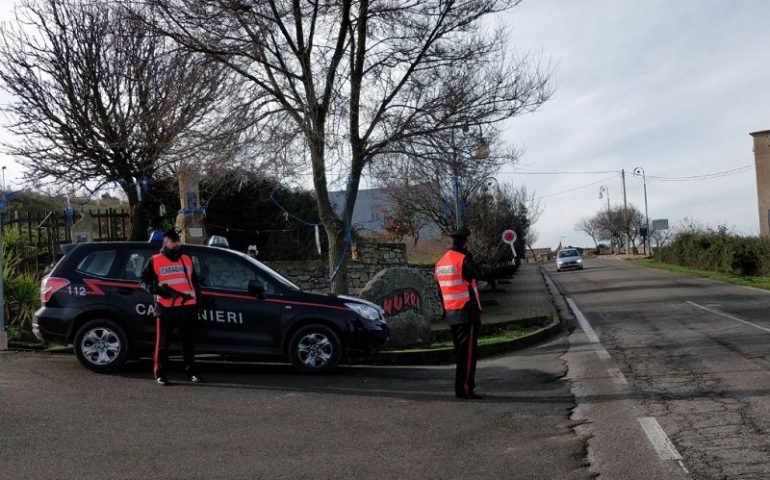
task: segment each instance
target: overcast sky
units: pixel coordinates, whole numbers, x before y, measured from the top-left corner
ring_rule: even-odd
[[[500,180],[524,183],[543,197],[545,212],[536,227],[540,234],[539,245],[555,247],[560,241],[577,245],[592,244],[589,238],[575,231],[574,222],[607,206],[598,196],[600,185],[608,186],[612,204],[622,204],[621,180],[612,174],[558,175],[522,175],[526,172],[626,170],[627,174],[642,166],[648,176],[683,177],[730,170],[754,163],[750,132],[770,129],[770,65],[765,61],[770,47],[770,30],[767,25],[770,4],[764,1],[662,0],[627,1],[609,0],[528,0],[501,19],[512,26],[511,44],[519,53],[539,52],[554,65],[556,91],[551,101],[534,114],[516,118],[508,125],[508,140],[527,149],[517,170],[521,175],[501,174]],[[737,174],[704,181],[676,182],[647,179],[650,218],[668,218],[673,227],[686,217],[714,227],[723,224],[743,235],[759,233],[755,173],[750,167]],[[641,178],[626,175],[628,201],[644,209],[644,196]],[[558,193],[595,182],[599,183],[566,193]]]
[[[681,177],[730,170],[753,163],[751,131],[770,130],[770,65],[766,60],[770,50],[769,3],[763,0],[644,0],[640,1],[600,0],[528,0],[500,19],[512,26],[511,46],[521,53],[540,53],[554,65],[556,94],[539,112],[512,120],[508,126],[508,140],[527,149],[516,172],[632,170],[642,166],[648,176]],[[713,227],[723,224],[744,235],[759,233],[755,174],[751,167],[733,175],[704,181],[674,182],[648,179],[649,218],[668,218],[673,226],[687,216]],[[539,245],[555,247],[561,240],[572,245],[592,245],[589,238],[575,231],[574,222],[607,206],[598,196],[600,185],[608,186],[612,204],[622,204],[621,180],[612,174],[558,175],[500,175],[500,180],[524,183],[543,197],[545,212],[536,227],[540,234]],[[644,209],[644,198],[641,178],[626,175],[628,201]],[[560,192],[599,182],[567,193]]]
[[[529,172],[578,171],[627,171],[627,201],[644,208],[642,181],[629,174],[636,167],[644,168],[648,176],[681,177],[729,170],[753,163],[751,132],[770,129],[770,64],[766,60],[770,50],[769,3],[764,0],[581,0],[528,0],[498,20],[511,26],[511,45],[518,53],[539,53],[555,68],[554,97],[536,113],[511,120],[507,127],[508,141],[527,148],[520,164],[499,175],[498,180],[525,184],[542,196],[545,212],[536,227],[540,234],[538,245],[555,247],[563,238],[565,244],[588,245],[592,242],[573,228],[577,220],[607,206],[598,196],[600,185],[607,185],[613,205],[622,203],[621,179],[614,174],[524,175]],[[675,182],[647,179],[650,218],[668,218],[673,227],[687,216],[714,227],[723,224],[742,234],[758,234],[755,172],[749,168],[737,174],[705,181]],[[10,158],[0,156],[0,165],[6,165],[9,184],[19,177],[19,169]],[[13,0],[0,0],[0,19],[10,19]],[[9,140],[7,133],[0,128],[0,140]],[[7,101],[7,96],[0,92],[0,101]]]

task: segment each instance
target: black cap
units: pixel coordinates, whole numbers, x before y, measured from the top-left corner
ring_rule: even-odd
[[[180,241],[180,236],[179,232],[176,228],[172,228],[167,230],[166,230],[163,235],[164,238],[168,238],[173,241],[177,242]]]
[[[449,236],[453,238],[466,238],[471,235],[471,231],[465,226],[460,227],[460,228],[449,233]]]

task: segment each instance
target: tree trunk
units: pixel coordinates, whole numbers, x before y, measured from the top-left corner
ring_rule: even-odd
[[[343,294],[348,293],[347,274],[347,257],[349,252],[346,251],[346,234],[344,224],[334,210],[330,201],[325,169],[323,135],[319,133],[311,137],[309,144],[311,160],[314,174],[313,178],[319,215],[327,236],[328,244],[328,258],[329,274],[331,282],[330,291],[334,293]],[[315,126],[316,131],[323,132],[323,123],[319,121],[319,125]]]
[[[331,228],[327,227],[326,228],[329,249],[328,254],[329,273],[331,281],[330,291],[334,293],[343,294],[348,293],[347,269],[347,263],[349,252],[346,247],[346,242],[344,228],[336,229],[338,223]]]
[[[133,241],[145,241],[148,239],[149,219],[145,207],[145,201],[139,201],[137,193],[133,186],[130,186],[124,190],[128,198],[130,215],[130,234],[128,240]]]

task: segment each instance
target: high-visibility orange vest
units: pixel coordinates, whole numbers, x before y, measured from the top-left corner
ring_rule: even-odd
[[[167,299],[156,296],[157,303],[163,307],[192,306],[196,304],[195,291],[192,281],[193,264],[189,256],[185,255],[181,255],[179,260],[173,261],[163,254],[157,254],[152,257],[154,270],[158,280],[158,285],[166,285],[179,292],[187,294],[193,297],[185,302],[181,297],[169,298]]]
[[[445,310],[449,311],[456,310],[460,310],[467,304],[470,299],[470,293],[469,288],[472,288],[475,294],[479,309],[481,311],[481,304],[477,286],[477,281],[475,279],[469,282],[462,278],[462,266],[466,255],[450,249],[436,264],[434,274],[439,285],[443,300]]]

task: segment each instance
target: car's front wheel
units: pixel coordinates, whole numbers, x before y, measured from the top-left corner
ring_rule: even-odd
[[[317,374],[330,372],[338,365],[342,356],[342,345],[338,335],[329,327],[318,324],[312,324],[301,327],[292,335],[289,345],[289,355],[292,365],[302,374]]]
[[[97,319],[86,322],[77,332],[74,338],[74,350],[79,361],[87,368],[96,372],[105,373],[116,371],[125,363],[128,355],[128,344],[126,335],[123,329],[114,321],[103,319]]]

